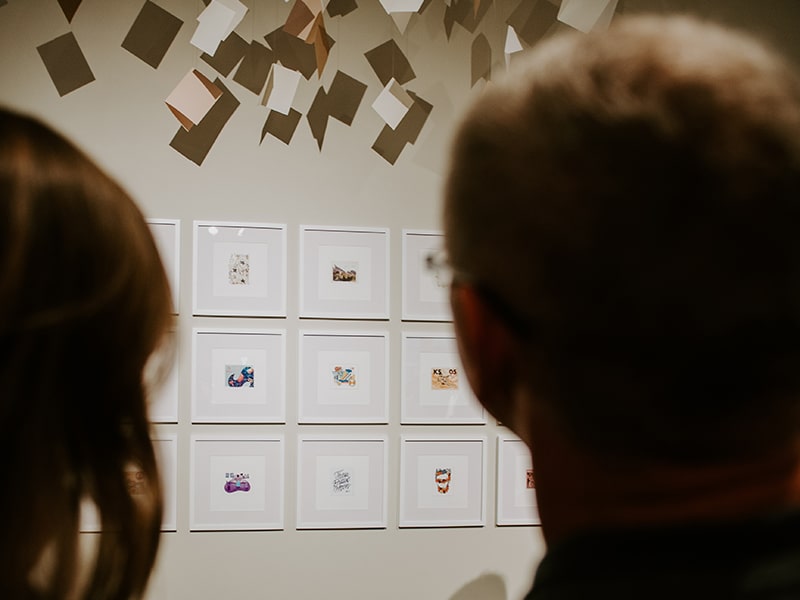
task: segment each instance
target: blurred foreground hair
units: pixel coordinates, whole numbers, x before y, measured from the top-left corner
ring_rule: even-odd
[[[0,453],[6,465],[6,488],[0,496],[3,534],[0,544],[0,597],[11,599],[76,597],[125,600],[142,595],[155,559],[162,512],[162,499],[147,418],[143,372],[149,358],[162,342],[172,317],[168,283],[147,223],[129,196],[76,147],[41,122],[0,109]],[[89,567],[88,581],[77,582],[81,570],[78,537],[81,502],[88,499],[96,505],[102,526],[94,564]],[[129,479],[138,473],[147,484],[129,489]]]

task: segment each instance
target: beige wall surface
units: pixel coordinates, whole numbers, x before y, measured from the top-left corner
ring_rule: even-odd
[[[456,24],[448,40],[444,26],[445,0],[433,0],[422,15],[416,15],[402,34],[376,0],[359,0],[359,9],[344,17],[325,17],[327,31],[336,41],[322,75],[301,80],[294,107],[305,116],[320,84],[327,88],[338,69],[369,85],[351,127],[331,119],[320,151],[304,116],[288,146],[270,136],[258,143],[267,112],[257,96],[228,77],[222,80],[241,103],[200,167],[168,146],[179,126],[163,101],[189,69],[197,69],[212,79],[218,75],[189,42],[204,4],[199,0],[157,0],[157,4],[185,22],[157,70],[120,47],[145,0],[84,0],[70,24],[55,0],[10,0],[0,8],[0,103],[38,115],[69,135],[130,191],[149,218],[177,219],[181,221],[179,336],[179,422],[155,426],[159,433],[178,434],[178,531],[165,533],[148,600],[225,598],[458,599],[506,600],[523,597],[544,548],[538,528],[495,526],[496,436],[507,432],[490,418],[486,425],[400,426],[400,348],[401,332],[448,332],[448,324],[401,321],[401,233],[403,228],[438,229],[442,180],[452,126],[464,103],[485,84],[470,85],[470,49],[476,34],[484,33],[492,46],[495,75],[505,71],[503,51],[507,19],[520,0],[495,0],[474,33]],[[336,329],[385,328],[390,332],[390,402],[389,425],[297,425],[297,332],[309,323],[298,318],[298,227],[303,224],[390,228],[391,319],[377,323],[314,321],[311,327]],[[281,531],[189,532],[190,437],[198,433],[280,433],[286,440],[285,528]],[[284,328],[287,332],[287,406],[286,425],[199,425],[191,423],[191,330],[195,327],[234,328]],[[286,223],[288,234],[288,315],[286,319],[192,317],[192,222],[196,220]],[[381,434],[388,438],[388,525],[386,529],[302,531],[296,530],[296,436],[323,432],[340,435]],[[485,527],[402,529],[398,527],[400,436],[485,435],[488,441],[486,516]],[[406,147],[394,166],[370,149],[384,124],[370,106],[382,88],[363,53],[393,38],[412,64],[417,77],[405,85],[435,107],[415,144]],[[800,17],[797,1],[758,1],[619,0],[623,12],[691,10],[763,33],[800,64],[800,48],[795,40]],[[36,48],[66,32],[73,32],[94,74],[95,81],[60,98]],[[247,41],[259,39],[285,22],[293,3],[280,0],[242,0],[250,10],[236,31]]]

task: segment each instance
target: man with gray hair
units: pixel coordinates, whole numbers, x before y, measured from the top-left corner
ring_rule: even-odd
[[[447,182],[445,208],[446,247],[452,274],[451,302],[465,372],[481,403],[531,447],[546,552],[528,599],[800,598],[800,81],[781,58],[751,37],[686,17],[632,17],[619,19],[606,33],[560,35],[538,45],[504,83],[491,85],[470,107],[456,135]]]

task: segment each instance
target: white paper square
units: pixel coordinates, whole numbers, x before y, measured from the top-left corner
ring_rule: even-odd
[[[166,103],[186,117],[192,123],[196,125],[203,119],[216,102],[220,96],[215,96],[198,77],[195,71],[191,69],[173,90],[166,99]]]
[[[218,0],[213,0],[198,17],[198,25],[189,43],[213,57],[220,43],[235,26],[234,22],[236,17],[236,12]]]
[[[511,54],[522,51],[523,49],[518,36],[516,32],[513,27],[509,25],[507,28],[504,50],[505,54]]]
[[[267,108],[288,115],[292,107],[293,102],[301,76],[300,72],[283,67],[280,63],[275,63],[272,68],[273,86],[270,95],[266,104]]]
[[[372,104],[373,108],[392,130],[397,127],[412,105],[414,101],[406,91],[392,78]]]
[[[237,0],[212,0],[222,4],[234,13],[234,15],[227,27],[223,32],[222,39],[226,39],[241,22],[249,9],[243,3]]]

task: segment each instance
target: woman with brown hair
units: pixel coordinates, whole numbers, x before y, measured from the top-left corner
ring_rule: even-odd
[[[130,197],[74,145],[36,120],[0,109],[0,455],[5,464],[7,487],[0,496],[0,514],[5,521],[0,546],[0,599],[66,598],[126,599],[142,596],[157,552],[162,508],[161,494],[146,410],[144,370],[152,353],[161,345],[172,320],[169,286],[147,223]],[[96,505],[103,530],[90,557],[79,551],[80,505],[86,498]],[[130,494],[125,474],[132,469],[142,472],[147,482],[144,493]]]

